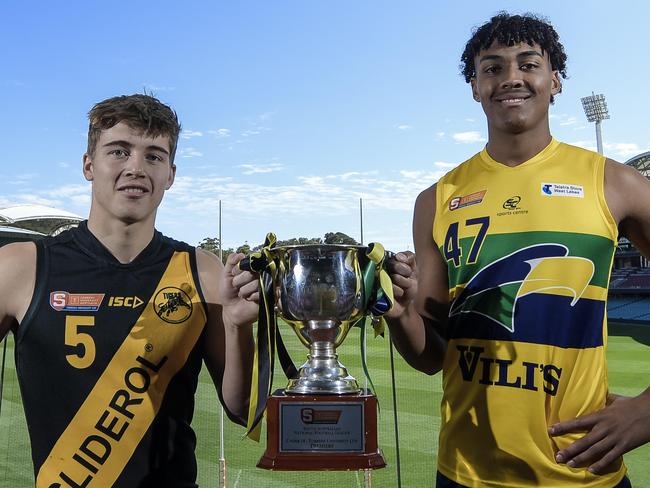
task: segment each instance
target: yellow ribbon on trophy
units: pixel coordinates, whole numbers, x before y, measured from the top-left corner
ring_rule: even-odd
[[[362,272],[364,285],[364,304],[371,315],[371,321],[375,334],[375,338],[380,335],[383,337],[386,326],[386,322],[383,315],[392,309],[394,301],[392,282],[384,266],[386,258],[392,256],[391,252],[386,252],[383,246],[378,243],[372,243],[367,246],[366,255],[369,261]],[[365,351],[365,330],[367,317],[363,316],[355,325],[360,325],[360,345],[363,370],[374,394],[375,388],[368,370]]]

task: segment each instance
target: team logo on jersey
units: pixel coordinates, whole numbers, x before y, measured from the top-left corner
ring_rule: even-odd
[[[50,298],[49,302],[51,307],[57,311],[80,311],[93,312],[99,309],[105,295],[106,294],[94,293],[71,293],[64,291],[55,291],[50,293]]]
[[[579,185],[555,183],[541,183],[541,195],[546,196],[571,197],[584,198],[584,187]]]
[[[487,191],[488,190],[482,190],[465,196],[453,197],[449,202],[449,210],[456,210],[465,207],[482,203],[484,197]]]
[[[463,313],[475,313],[489,318],[511,332],[515,331],[515,314],[518,300],[527,295],[550,292],[563,295],[569,295],[571,299],[569,306],[573,307],[582,297],[593,276],[595,267],[592,261],[583,257],[568,256],[569,251],[566,246],[555,243],[546,243],[523,248],[493,262],[476,273],[453,302],[449,313],[450,317]]]
[[[174,324],[178,324],[187,321],[192,314],[193,306],[190,296],[186,292],[179,288],[173,287],[167,287],[160,290],[154,298],[154,310],[159,317],[166,322]]]

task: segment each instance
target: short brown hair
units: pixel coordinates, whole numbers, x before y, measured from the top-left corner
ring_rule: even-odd
[[[170,163],[173,163],[177,146],[178,139],[181,128],[177,115],[170,107],[164,104],[154,97],[146,94],[135,94],[118,96],[107,99],[95,104],[88,114],[89,122],[87,154],[93,156],[102,130],[107,130],[121,122],[136,130],[140,130],[145,134],[152,137],[165,136],[169,137],[170,149]]]

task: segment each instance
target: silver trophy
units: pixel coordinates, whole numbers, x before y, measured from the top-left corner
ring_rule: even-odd
[[[277,278],[280,290],[278,313],[293,328],[301,342],[309,348],[308,361],[298,370],[298,377],[290,380],[285,390],[287,394],[354,394],[360,391],[357,382],[338,360],[336,349],[345,339],[352,325],[366,314],[364,299],[364,285],[360,264],[360,257],[364,256],[365,246],[335,245],[300,245],[275,248],[279,261]]]

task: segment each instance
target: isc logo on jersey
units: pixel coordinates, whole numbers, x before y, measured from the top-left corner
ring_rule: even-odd
[[[140,306],[144,303],[139,297],[135,296],[126,296],[128,297],[120,296],[113,296],[109,298],[108,307],[121,307],[132,308],[134,309]]]

